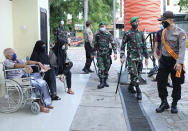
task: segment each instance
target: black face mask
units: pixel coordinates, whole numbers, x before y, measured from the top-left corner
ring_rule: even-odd
[[[166,28],[171,25],[166,21],[163,21],[162,24],[164,28]]]
[[[46,49],[46,45],[44,43],[41,47],[41,51],[45,51]]]

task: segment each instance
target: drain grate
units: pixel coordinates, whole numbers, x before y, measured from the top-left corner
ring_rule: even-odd
[[[119,90],[120,92],[121,100],[124,102],[121,102],[125,105],[123,107],[127,109],[124,109],[124,113],[126,113],[125,117],[127,118],[126,120],[129,125],[128,127],[131,128],[128,130],[135,131],[152,131],[152,128],[151,128],[149,123],[141,109],[139,103],[136,99],[134,95],[128,92],[128,85],[121,85]]]

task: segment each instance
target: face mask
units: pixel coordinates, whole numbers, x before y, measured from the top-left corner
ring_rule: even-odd
[[[163,25],[161,24],[160,23],[160,28],[163,29],[164,29]]]
[[[166,21],[163,21],[162,24],[164,28],[166,28],[171,25]]]
[[[46,45],[44,43],[41,47],[41,51],[45,51],[46,47]]]
[[[105,27],[101,27],[100,30],[100,31],[104,32],[106,30]]]
[[[17,58],[17,56],[15,52],[12,56],[13,56],[12,60],[15,61]]]
[[[138,24],[132,24],[132,28],[135,29],[139,28],[138,27]]]
[[[64,25],[64,21],[61,21],[61,24]]]
[[[65,50],[65,45],[63,45],[62,48],[62,50]]]

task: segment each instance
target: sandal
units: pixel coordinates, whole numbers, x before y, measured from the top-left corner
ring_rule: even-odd
[[[41,107],[40,110],[40,112],[49,113],[50,110],[49,109],[45,107]]]
[[[72,91],[67,91],[68,94],[74,95],[74,92]]]
[[[51,96],[51,99],[54,100],[60,100],[62,99],[58,96]]]

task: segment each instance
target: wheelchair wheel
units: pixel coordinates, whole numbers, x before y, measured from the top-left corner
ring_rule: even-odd
[[[3,92],[0,97],[0,112],[7,113],[11,113],[16,111],[21,107],[23,100],[23,93],[21,87],[16,81],[8,79],[4,79],[6,80],[1,80],[0,83],[1,90],[3,90]]]
[[[31,112],[34,114],[38,114],[40,111],[40,107],[38,103],[37,102],[33,102],[31,106]]]

